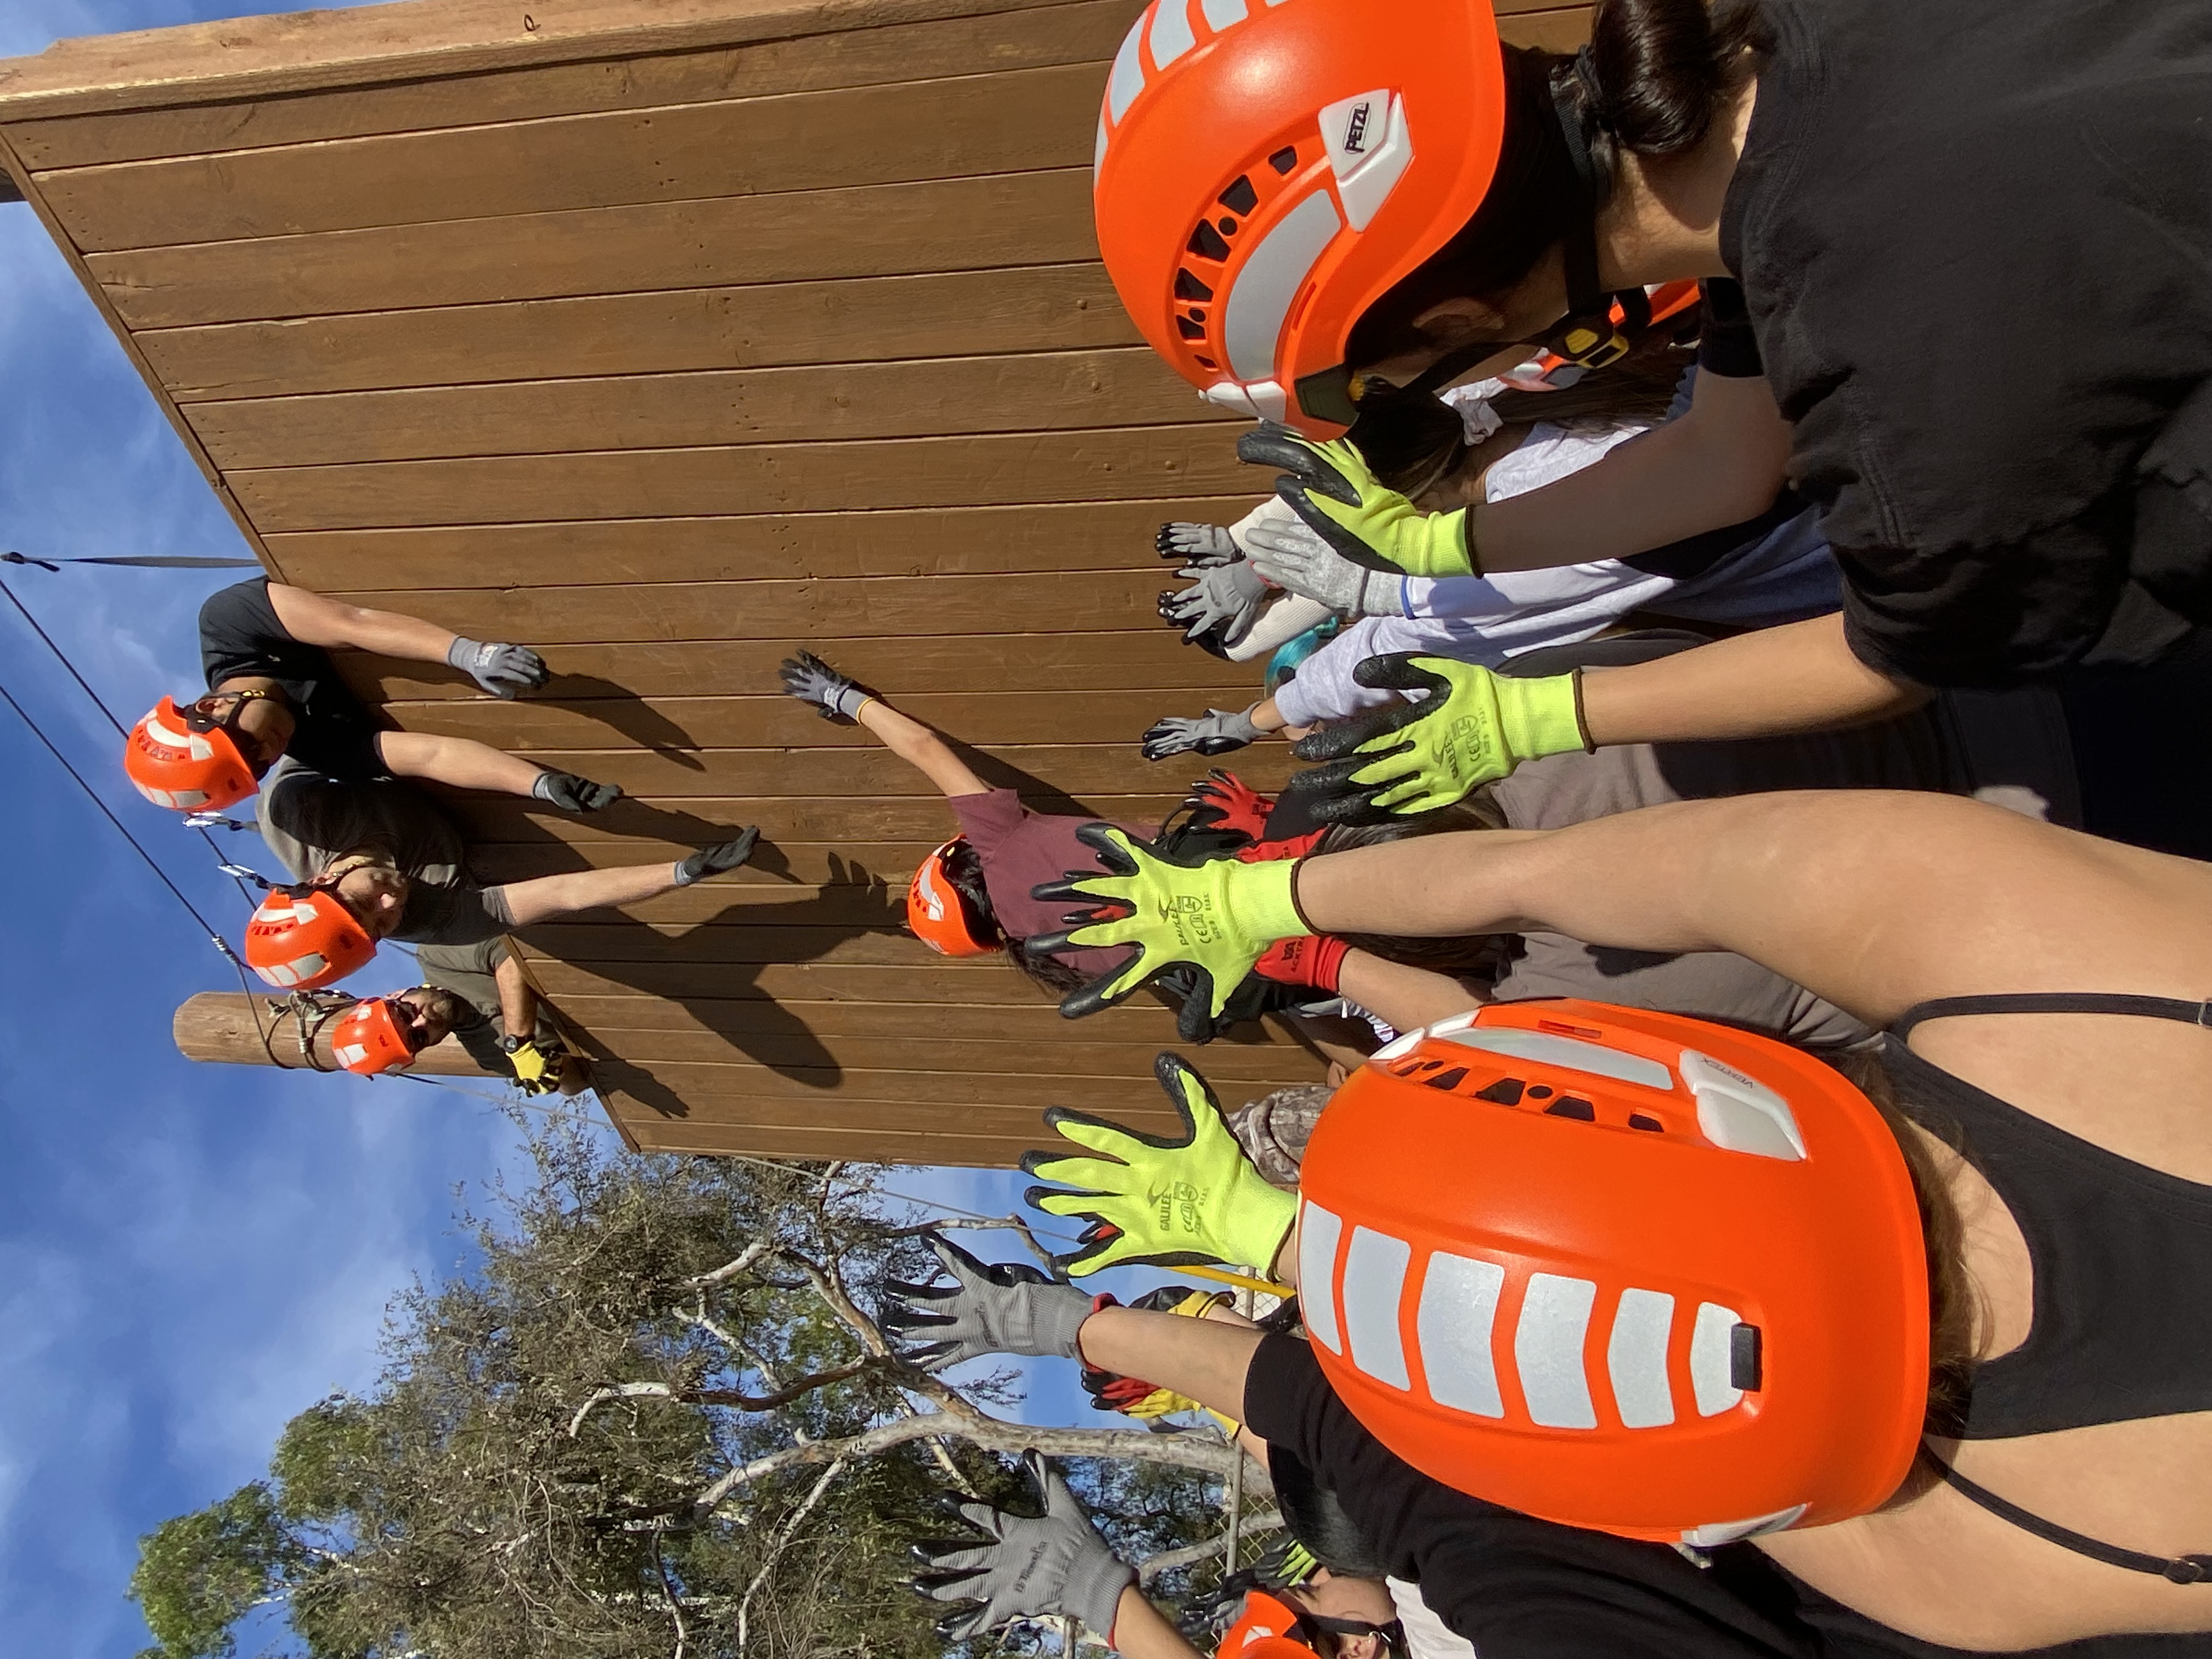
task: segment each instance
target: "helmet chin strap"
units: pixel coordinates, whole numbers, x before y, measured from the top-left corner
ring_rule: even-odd
[[[1573,349],[1570,336],[1581,335],[1609,344],[1615,332],[1610,317],[1612,296],[1601,286],[1595,225],[1601,185],[1584,130],[1582,112],[1571,89],[1578,84],[1587,88],[1592,80],[1586,47],[1576,58],[1553,71],[1550,85],[1553,103],[1577,182],[1579,202],[1571,218],[1563,248],[1569,313],[1555,328],[1550,348],[1562,356],[1577,362],[1585,353]]]

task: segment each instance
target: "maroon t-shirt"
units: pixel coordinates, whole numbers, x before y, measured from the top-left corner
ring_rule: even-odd
[[[981,860],[986,888],[1001,928],[1016,939],[1064,930],[1066,915],[1084,907],[1078,902],[1040,902],[1031,896],[1035,885],[1063,878],[1068,872],[1101,868],[1091,848],[1078,839],[1077,831],[1096,819],[1072,816],[1036,814],[1022,805],[1015,791],[1001,787],[982,794],[951,797],[948,803]],[[1054,958],[1091,977],[1110,972],[1127,961],[1130,947],[1073,947],[1052,953]],[[1123,823],[1116,825],[1139,839],[1150,839],[1152,827]]]

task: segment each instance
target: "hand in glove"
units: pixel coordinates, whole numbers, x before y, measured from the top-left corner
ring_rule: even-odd
[[[927,1241],[954,1281],[951,1285],[921,1286],[892,1280],[885,1287],[890,1295],[878,1322],[902,1346],[901,1358],[933,1372],[983,1355],[1005,1354],[1063,1358],[1078,1358],[1077,1334],[1095,1307],[1090,1293],[1048,1278],[1036,1267],[1017,1263],[988,1265],[939,1236]]]
[[[751,857],[759,836],[758,826],[748,826],[731,840],[696,852],[676,865],[672,878],[675,887],[687,887],[707,877],[724,873],[744,865]]]
[[[1149,1424],[1171,1415],[1203,1412],[1233,1438],[1241,1425],[1185,1395],[1140,1379],[1120,1376],[1085,1365],[1080,1376],[1094,1410],[1115,1412]],[[1188,1317],[1202,1317],[1229,1298],[1226,1292],[1200,1291],[1184,1285],[1160,1286],[1127,1305],[1140,1311],[1164,1312]]]
[[[512,700],[522,691],[544,686],[550,675],[541,658],[528,648],[508,643],[483,643],[457,635],[447,653],[447,663],[470,674],[484,690],[500,698]]]
[[[1267,819],[1274,804],[1272,799],[1257,793],[1231,772],[1216,768],[1193,787],[1185,802],[1194,809],[1192,820],[1194,827],[1226,830],[1248,836],[1256,842],[1264,835]]]
[[[1306,935],[1277,941],[1255,962],[1253,971],[1261,977],[1281,984],[1307,988],[1339,995],[1342,965],[1350,948],[1346,941],[1329,935]]]
[[[783,661],[779,671],[785,694],[814,705],[821,717],[836,724],[853,725],[860,706],[878,694],[842,674],[810,652],[801,651]]]
[[[1589,748],[1582,723],[1578,674],[1517,679],[1449,659],[1404,653],[1368,659],[1353,671],[1358,684],[1395,691],[1424,690],[1430,694],[1416,703],[1399,701],[1325,728],[1302,740],[1292,751],[1302,760],[1325,763],[1294,778],[1291,788],[1304,796],[1315,822],[1356,822],[1426,812],[1457,803],[1480,785],[1508,775],[1524,761]]]
[[[1403,573],[1396,569],[1377,570],[1345,557],[1303,520],[1284,525],[1263,522],[1248,532],[1250,567],[1268,581],[1340,612],[1356,617],[1406,615]]]
[[[1141,744],[1144,758],[1155,762],[1192,750],[1211,757],[1249,746],[1262,735],[1251,720],[1250,711],[1233,712],[1213,709],[1200,718],[1164,717],[1147,731]]]
[[[1241,557],[1241,550],[1229,529],[1215,525],[1187,521],[1162,524],[1156,534],[1156,550],[1161,558],[1200,567],[1226,563]]]
[[[550,1052],[540,1046],[533,1037],[510,1036],[502,1038],[500,1045],[512,1068],[517,1083],[526,1095],[535,1096],[554,1091],[559,1088],[562,1056],[558,1050]]]
[[[1066,900],[1097,907],[1087,916],[1073,916],[1066,932],[1033,938],[1030,948],[1048,952],[1068,946],[1137,945],[1126,964],[1063,998],[1061,1014],[1073,1019],[1121,1000],[1176,964],[1187,964],[1197,973],[1197,991],[1212,1016],[1220,1016],[1229,996],[1273,941],[1312,932],[1299,917],[1293,893],[1296,862],[1245,863],[1231,857],[1189,864],[1178,862],[1108,824],[1090,824],[1077,834],[1095,853],[1105,872],[1072,872],[1061,882],[1038,884],[1032,896],[1044,901]]]
[[[1156,1076],[1184,1122],[1182,1139],[1170,1142],[1062,1108],[1047,1111],[1046,1121],[1061,1137],[1095,1156],[1031,1151],[1021,1162],[1025,1172],[1075,1190],[1031,1188],[1024,1200],[1044,1213],[1086,1222],[1078,1251],[1060,1260],[1066,1271],[1078,1277],[1129,1261],[1161,1265],[1225,1263],[1247,1265],[1268,1273],[1297,1214],[1297,1196],[1271,1186],[1248,1158],[1224,1122],[1211,1089],[1188,1065],[1171,1054],[1161,1054],[1155,1063]]]
[[[540,773],[532,787],[532,795],[567,812],[580,813],[596,811],[621,798],[623,792],[619,786],[592,781],[572,774],[550,769]]]
[[[948,1642],[967,1640],[1015,1619],[1072,1616],[1102,1640],[1110,1642],[1121,1594],[1136,1581],[1135,1571],[1115,1557],[1060,1478],[1034,1450],[1024,1454],[1023,1463],[1042,1513],[1033,1520],[972,1500],[951,1505],[951,1512],[984,1534],[981,1540],[935,1539],[916,1541],[913,1553],[929,1571],[914,1581],[917,1591],[933,1601],[976,1604],[946,1614],[937,1625],[939,1637]]]
[[[1443,514],[1425,514],[1407,498],[1377,481],[1356,448],[1343,439],[1318,443],[1275,422],[1264,422],[1239,440],[1237,453],[1246,463],[1284,468],[1277,492],[1322,539],[1354,563],[1425,576],[1477,574],[1467,508]]]
[[[1197,644],[1218,655],[1241,641],[1261,613],[1273,588],[1253,565],[1240,558],[1229,563],[1186,567],[1177,574],[1194,580],[1192,587],[1161,592],[1158,609],[1163,619],[1183,629],[1184,642]]]

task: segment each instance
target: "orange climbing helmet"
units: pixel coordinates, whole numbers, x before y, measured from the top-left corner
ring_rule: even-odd
[[[1000,948],[1000,931],[990,918],[978,915],[973,904],[951,878],[946,860],[957,850],[968,847],[965,836],[956,836],[933,851],[920,864],[909,885],[907,905],[908,928],[922,942],[939,954],[952,957],[971,957],[988,954]]]
[[[349,1072],[368,1076],[400,1068],[410,1064],[415,1054],[409,1023],[396,1015],[390,998],[372,998],[357,1002],[337,1020],[332,1033],[333,1053],[341,1066]]]
[[[181,708],[165,696],[157,707],[136,723],[128,736],[125,760],[126,773],[141,794],[157,805],[184,811],[222,811],[257,792],[258,780],[224,723],[192,707]]]
[[[1334,1097],[1319,1121],[1301,1171],[1299,1273],[1304,1317],[1323,1370],[1358,1419],[1407,1462],[1453,1487],[1547,1520],[1646,1540],[1702,1546],[1868,1513],[1891,1497],[1907,1473],[1920,1440],[1929,1380],[1927,1261],[1915,1188],[1893,1134],[1869,1099],[1820,1061],[1772,1040],[1681,1016],[1562,1000],[1494,1005],[1402,1036],[1375,1054]]]
[[[331,984],[365,966],[376,954],[375,941],[329,887],[275,888],[261,901],[247,927],[245,941],[246,963],[267,983],[283,990],[311,990]]]
[[[1240,1616],[1228,1627],[1215,1651],[1215,1659],[1313,1659],[1316,1649],[1304,1636],[1301,1612],[1265,1589],[1255,1589],[1247,1593]]]
[[[1490,189],[1504,143],[1506,99],[1502,49],[1491,6],[1458,0],[1154,0],[1127,36],[1110,70],[1098,134],[1094,198],[1099,246],[1122,302],[1145,337],[1213,404],[1324,437],[1341,434],[1352,419],[1346,348],[1355,324],[1372,305],[1444,246],[1473,216]]]

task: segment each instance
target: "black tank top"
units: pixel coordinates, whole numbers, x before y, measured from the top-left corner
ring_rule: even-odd
[[[2166,999],[2099,994],[2033,994],[1951,999],[1919,1005],[1893,1026],[1881,1060],[1898,1085],[1902,1109],[1933,1132],[1950,1139],[2002,1200],[2021,1230],[2033,1268],[2033,1304],[2030,1336],[2017,1350],[1975,1368],[1963,1438],[2005,1438],[2133,1419],[2212,1410],[2212,1188],[2148,1168],[2076,1138],[1948,1073],[1909,1051],[1903,1039],[1928,1019],[1965,1014],[2087,1012],[2166,1018],[2212,1026],[2212,1006]]]

